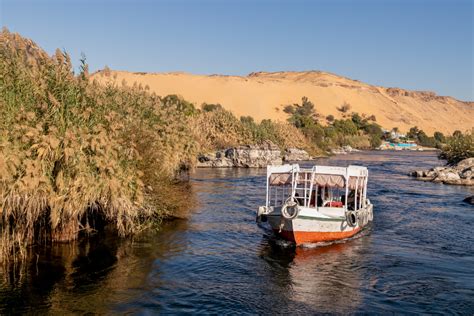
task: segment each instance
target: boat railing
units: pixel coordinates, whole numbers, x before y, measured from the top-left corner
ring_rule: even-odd
[[[289,197],[298,202],[301,206],[313,208],[324,207],[334,207],[348,209],[353,207],[354,210],[360,209],[366,205],[367,197],[367,187],[368,173],[367,168],[356,166],[343,167],[325,166],[315,166],[311,168],[301,168],[297,165],[286,165],[282,166],[269,166],[267,169],[267,207],[272,206],[278,207],[283,205]],[[287,175],[286,181],[278,182],[275,185],[269,182],[273,174],[283,175]],[[348,206],[349,193],[354,200]],[[333,193],[343,190],[346,192],[339,194],[335,197]],[[322,205],[318,205],[318,196],[322,202]],[[324,202],[330,201],[328,205]]]

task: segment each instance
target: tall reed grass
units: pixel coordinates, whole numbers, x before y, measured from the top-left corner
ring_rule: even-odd
[[[108,226],[114,228],[118,235],[125,236],[143,230],[189,204],[189,190],[178,181],[180,173],[191,168],[199,152],[239,145],[272,142],[283,148],[296,147],[306,149],[312,154],[321,153],[299,129],[287,123],[280,123],[267,120],[257,123],[250,118],[239,119],[219,106],[196,109],[193,104],[173,95],[162,98],[149,92],[147,87],[119,85],[113,79],[102,85],[90,79],[87,65],[82,58],[79,73],[74,72],[69,55],[58,50],[50,57],[32,41],[4,29],[0,34],[0,262],[10,262],[26,257],[27,245],[70,241]],[[110,71],[104,71],[103,76],[110,76]]]
[[[294,147],[307,150],[311,155],[319,155],[323,152],[317,148],[300,130],[286,122],[276,122],[269,120],[264,120],[259,123],[255,122],[252,117],[242,117],[239,119],[231,112],[226,110],[221,107],[216,107],[208,111],[199,111],[193,117],[193,124],[195,128],[196,138],[200,145],[201,151],[208,151],[216,149],[223,149],[233,146],[253,144],[261,144],[271,142],[277,145],[282,149]]]
[[[122,236],[134,233],[161,219],[169,211],[176,207],[176,200],[171,193],[178,170],[190,168],[198,149],[188,115],[172,105],[164,106],[161,98],[140,87],[119,87],[112,85],[103,86],[89,80],[87,65],[83,62],[79,73],[75,75],[68,53],[57,51],[51,58],[30,40],[3,30],[0,38],[0,261],[15,260],[25,254],[24,249],[28,244],[55,241],[67,241],[75,239],[82,233],[90,233],[105,223],[114,226],[118,234]]]

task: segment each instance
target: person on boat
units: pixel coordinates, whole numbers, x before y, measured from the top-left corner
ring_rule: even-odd
[[[349,195],[347,201],[348,209],[350,210],[354,210],[355,196],[355,190],[351,190],[349,193]],[[342,194],[341,199],[342,204],[345,204],[346,196]]]
[[[304,205],[304,199],[300,197],[299,198],[299,193],[295,193],[295,198],[298,204],[300,205]]]
[[[313,190],[311,196],[310,207],[316,207],[316,199],[317,191],[315,190]]]
[[[317,193],[317,207],[322,207],[324,202],[323,199],[323,195],[325,192],[325,188],[323,187],[321,187],[319,191],[320,191],[318,195]]]

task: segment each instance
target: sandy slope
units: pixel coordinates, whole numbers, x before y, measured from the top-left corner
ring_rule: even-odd
[[[386,128],[399,127],[401,131],[406,131],[411,127],[416,125],[430,134],[437,130],[450,133],[457,129],[465,131],[474,127],[474,103],[460,101],[450,97],[440,97],[431,92],[410,91],[396,88],[388,88],[373,86],[354,80],[323,72],[299,72],[253,73],[245,77],[216,75],[207,76],[182,73],[134,73],[119,71],[112,71],[108,77],[102,71],[92,76],[101,82],[113,80],[120,84],[125,80],[126,84],[131,85],[136,82],[144,86],[148,85],[150,89],[160,95],[177,94],[198,105],[204,103],[219,103],[239,116],[249,115],[258,120],[265,119],[284,120],[288,117],[282,110],[284,105],[299,102],[302,96],[307,96],[315,105],[318,112],[325,116],[331,114],[341,116],[337,109],[344,101],[350,103],[352,111],[376,116],[377,122]]]

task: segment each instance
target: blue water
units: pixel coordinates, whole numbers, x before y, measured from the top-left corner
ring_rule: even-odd
[[[186,313],[307,314],[423,313],[474,314],[474,207],[462,202],[465,197],[474,194],[473,188],[421,182],[405,176],[410,170],[430,167],[442,164],[432,152],[367,152],[322,159],[318,163],[336,165],[361,164],[369,167],[369,197],[375,206],[373,225],[351,241],[321,247],[296,248],[278,239],[266,227],[258,227],[255,222],[255,208],[265,202],[265,170],[245,169],[199,169],[192,176],[191,192],[199,203],[185,215],[189,219],[170,222],[159,232],[149,232],[130,240],[118,240],[105,233],[94,239],[37,250],[38,256],[24,267],[8,272],[0,272],[0,313],[22,312],[63,314],[68,313],[98,313],[167,314]]]

